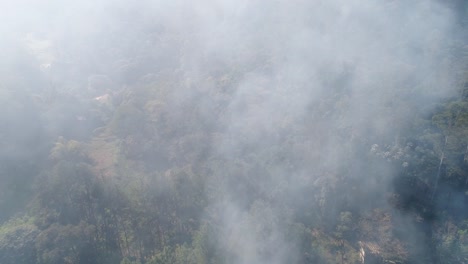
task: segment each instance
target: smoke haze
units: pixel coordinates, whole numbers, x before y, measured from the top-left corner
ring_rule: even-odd
[[[431,263],[415,261],[418,256],[427,255],[434,249],[424,245],[427,217],[418,212],[401,210],[391,199],[404,196],[398,189],[400,176],[415,171],[416,145],[431,137],[427,123],[443,102],[458,95],[464,61],[457,55],[458,47],[466,45],[459,9],[441,1],[346,1],[342,0],[288,1],[279,0],[121,1],[23,1],[1,3],[0,47],[3,54],[0,64],[1,136],[2,180],[5,186],[24,186],[2,194],[2,222],[19,212],[39,210],[33,198],[43,176],[53,172],[56,160],[73,158],[57,152],[60,145],[81,157],[72,141],[82,143],[90,160],[90,170],[110,186],[119,188],[142,208],[159,208],[172,187],[184,199],[171,214],[184,219],[161,247],[139,250],[137,231],[120,245],[120,258],[148,260],[170,247],[202,243],[210,253],[192,256],[193,263],[335,263],[360,263],[358,241],[382,247],[375,255],[395,254],[405,260],[397,263]],[[377,226],[389,225],[392,221],[391,245],[379,242]],[[424,154],[426,160],[438,159],[444,148],[434,139],[432,154]],[[432,186],[437,169],[427,166],[425,185]],[[120,235],[137,226],[131,216],[127,222],[122,219]],[[324,253],[332,238],[340,242],[335,253]],[[466,202],[466,193],[453,189],[454,197]],[[179,232],[189,227],[194,238],[185,239]],[[51,224],[37,224],[39,234]],[[99,217],[90,217],[97,231]],[[57,220],[63,226],[81,224]],[[10,180],[12,172],[23,176]],[[18,168],[27,163],[29,167],[23,172]],[[306,251],[304,244],[317,251]],[[370,253],[372,246],[362,247]]]

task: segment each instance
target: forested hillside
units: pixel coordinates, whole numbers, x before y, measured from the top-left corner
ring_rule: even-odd
[[[413,264],[442,263],[468,263],[468,4],[463,1],[337,0],[315,1],[217,0],[65,1],[0,3],[0,51],[0,264],[148,264],[171,263],[183,264],[390,263]]]

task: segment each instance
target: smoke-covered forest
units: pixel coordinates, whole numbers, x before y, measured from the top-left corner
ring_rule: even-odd
[[[23,0],[0,2],[0,264],[289,264],[468,263],[468,3],[463,0],[293,0],[151,0],[43,1]]]

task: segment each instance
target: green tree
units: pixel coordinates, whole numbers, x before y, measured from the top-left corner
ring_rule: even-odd
[[[35,242],[40,231],[39,231],[35,225],[31,223],[30,219],[24,218],[26,219],[15,218],[3,224],[0,228],[0,263],[8,264],[25,263],[36,263],[36,256],[37,252],[35,246]]]

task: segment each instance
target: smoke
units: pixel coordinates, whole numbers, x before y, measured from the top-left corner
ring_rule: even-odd
[[[390,188],[392,170],[384,165],[376,169],[377,176],[370,173],[365,165],[367,157],[362,155],[362,149],[370,149],[372,144],[398,142],[398,137],[407,127],[417,109],[423,104],[432,102],[450,94],[453,80],[449,51],[446,45],[453,23],[450,11],[436,2],[418,1],[402,5],[395,1],[299,1],[294,3],[283,1],[253,1],[236,8],[221,5],[218,18],[207,11],[198,15],[211,22],[200,27],[195,32],[203,32],[194,46],[201,49],[186,56],[195,56],[185,71],[194,72],[195,76],[211,71],[227,74],[238,70],[240,76],[226,76],[236,80],[236,86],[227,92],[228,102],[222,113],[224,118],[217,123],[223,136],[213,145],[213,152],[225,162],[222,172],[228,180],[223,190],[225,202],[221,209],[223,217],[221,239],[227,243],[226,250],[235,256],[233,263],[293,263],[297,254],[296,241],[286,240],[289,231],[287,209],[288,199],[294,200],[300,195],[309,195],[310,204],[319,190],[299,191],[301,185],[310,186],[315,181],[331,182],[333,177],[353,177],[367,194],[363,200],[350,196],[350,207],[370,208],[373,203],[385,203],[384,195]],[[275,208],[263,213],[259,207],[265,199]],[[287,140],[304,143],[300,146],[290,146],[288,150],[274,148],[288,145]],[[248,164],[236,163],[240,159],[249,160]],[[342,171],[345,166],[351,167],[351,171]],[[334,202],[326,201],[331,207]]]
[[[212,0],[194,2],[185,0],[158,1],[50,1],[46,4],[33,1],[22,1],[18,4],[7,3],[1,15],[9,22],[20,22],[12,29],[3,24],[0,29],[10,40],[4,51],[18,45],[31,56],[41,89],[82,96],[69,102],[54,102],[42,120],[51,135],[57,136],[67,131],[61,125],[84,120],[89,105],[85,100],[149,80],[153,82],[166,78],[172,80],[164,107],[172,122],[189,123],[191,111],[196,111],[201,124],[198,132],[207,134],[212,139],[209,148],[210,160],[203,161],[215,168],[206,185],[217,189],[215,203],[209,205],[206,222],[217,220],[219,231],[215,234],[230,263],[299,263],[299,241],[291,237],[293,218],[304,210],[315,210],[310,217],[327,222],[325,210],[335,211],[337,216],[343,206],[325,199],[325,193],[333,189],[333,185],[346,178],[358,182],[363,193],[348,200],[348,206],[366,208],[385,203],[384,193],[391,188],[392,167],[377,164],[370,176],[367,154],[374,144],[399,146],[399,135],[407,129],[415,114],[427,110],[425,105],[451,95],[454,80],[453,63],[447,41],[454,33],[454,16],[447,7],[435,1],[351,1],[347,0],[309,1],[258,0],[250,1]],[[70,132],[69,137],[87,138],[91,133],[83,127],[83,132]],[[2,63],[2,76],[7,75],[5,67]],[[312,209],[309,204],[323,205]]]

